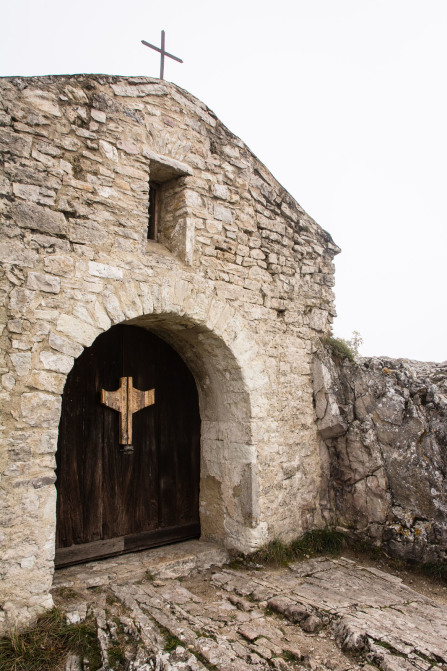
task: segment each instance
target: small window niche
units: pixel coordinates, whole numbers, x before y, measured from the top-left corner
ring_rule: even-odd
[[[150,168],[147,240],[162,244],[185,263],[191,265],[192,261],[194,242],[194,228],[192,220],[188,215],[185,193],[185,177],[192,174],[192,170],[188,165],[168,157],[156,155],[151,152],[148,156],[150,160]]]
[[[147,239],[155,241],[158,241],[159,215],[159,200],[160,184],[151,180],[149,182],[149,196],[148,219]]]

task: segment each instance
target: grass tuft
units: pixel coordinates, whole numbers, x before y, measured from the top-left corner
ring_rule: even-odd
[[[39,618],[35,625],[23,633],[14,633],[7,637],[0,639],[0,671],[55,671],[61,668],[61,663],[69,653],[77,654],[89,660],[90,671],[97,671],[101,666],[101,657],[95,622],[90,618],[79,624],[67,624],[65,617],[57,608],[53,608]]]
[[[427,576],[433,577],[439,580],[447,583],[447,564],[439,562],[426,562],[419,564],[419,571]]]
[[[344,534],[332,528],[327,527],[322,529],[318,529],[307,532],[287,545],[278,540],[274,540],[245,558],[245,562],[258,564],[278,567],[285,566],[294,561],[307,557],[324,554],[339,555],[346,542]]]
[[[289,562],[294,560],[294,556],[290,545],[284,545],[280,540],[273,540],[248,557],[249,561],[257,564],[275,566],[287,566]]]
[[[184,643],[176,636],[171,633],[167,628],[157,623],[158,628],[163,636],[165,642],[164,649],[167,652],[171,652],[175,650],[179,646],[184,647]]]
[[[168,631],[165,635],[165,645],[164,647],[165,651],[169,652],[173,651],[179,646],[183,646],[183,644],[179,638],[169,632]]]
[[[323,554],[328,554],[336,556],[340,554],[346,544],[346,540],[343,533],[328,527],[312,530],[307,532],[302,536],[291,543],[292,550],[296,556],[310,555],[311,556]]]
[[[125,668],[126,662],[126,658],[125,653],[123,649],[119,643],[114,643],[108,647],[107,653],[110,667],[116,671],[120,670]]]
[[[323,338],[322,339],[323,343],[330,351],[335,358],[342,360],[348,359],[351,363],[355,361],[355,354],[353,350],[350,346],[344,339],[328,336]]]

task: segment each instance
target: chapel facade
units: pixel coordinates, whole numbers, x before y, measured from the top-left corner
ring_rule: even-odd
[[[286,541],[323,524],[319,502],[321,479],[320,444],[312,395],[311,362],[318,340],[329,333],[334,314],[332,258],[339,250],[328,235],[303,210],[250,151],[206,106],[181,88],[158,79],[83,75],[0,79],[0,119],[1,366],[0,525],[1,561],[0,629],[25,623],[52,604],[50,591],[55,567],[195,536],[247,553],[276,537]]]

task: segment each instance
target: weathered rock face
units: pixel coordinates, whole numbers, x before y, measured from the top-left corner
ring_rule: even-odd
[[[323,482],[323,494],[326,519],[361,532],[393,555],[421,561],[441,561],[447,559],[447,363],[426,363],[404,360],[392,360],[385,357],[362,359],[357,363],[333,361],[326,353],[320,352],[314,361],[314,393],[322,446],[323,460],[326,464]]]
[[[0,197],[1,324],[2,438],[0,453],[1,620],[20,624],[50,604],[49,590],[53,571],[55,515],[54,471],[62,393],[67,375],[84,348],[115,323],[130,323],[150,329],[171,344],[187,363],[197,382],[202,425],[201,446],[200,513],[203,536],[246,552],[277,536],[286,540],[322,522],[318,497],[320,470],[319,444],[312,401],[311,358],[314,339],[329,331],[333,313],[333,256],[338,250],[328,235],[308,216],[239,139],[232,135],[206,106],[174,85],[154,79],[101,76],[63,76],[0,79]],[[148,241],[149,180],[158,184],[159,208],[158,237]]]

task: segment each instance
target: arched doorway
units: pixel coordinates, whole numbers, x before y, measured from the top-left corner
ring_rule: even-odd
[[[197,390],[193,376],[179,355],[163,340],[143,328],[119,324],[98,337],[93,344],[82,353],[68,376],[63,396],[57,456],[57,511],[56,566],[62,566],[199,536],[200,420]],[[100,392],[113,392],[119,389],[121,378],[132,378],[133,388],[139,390],[155,390],[155,402],[133,413],[128,413],[132,436],[132,447],[123,443],[123,437],[120,433],[120,412],[103,404],[111,399]],[[122,393],[118,398],[122,411],[126,402]]]

